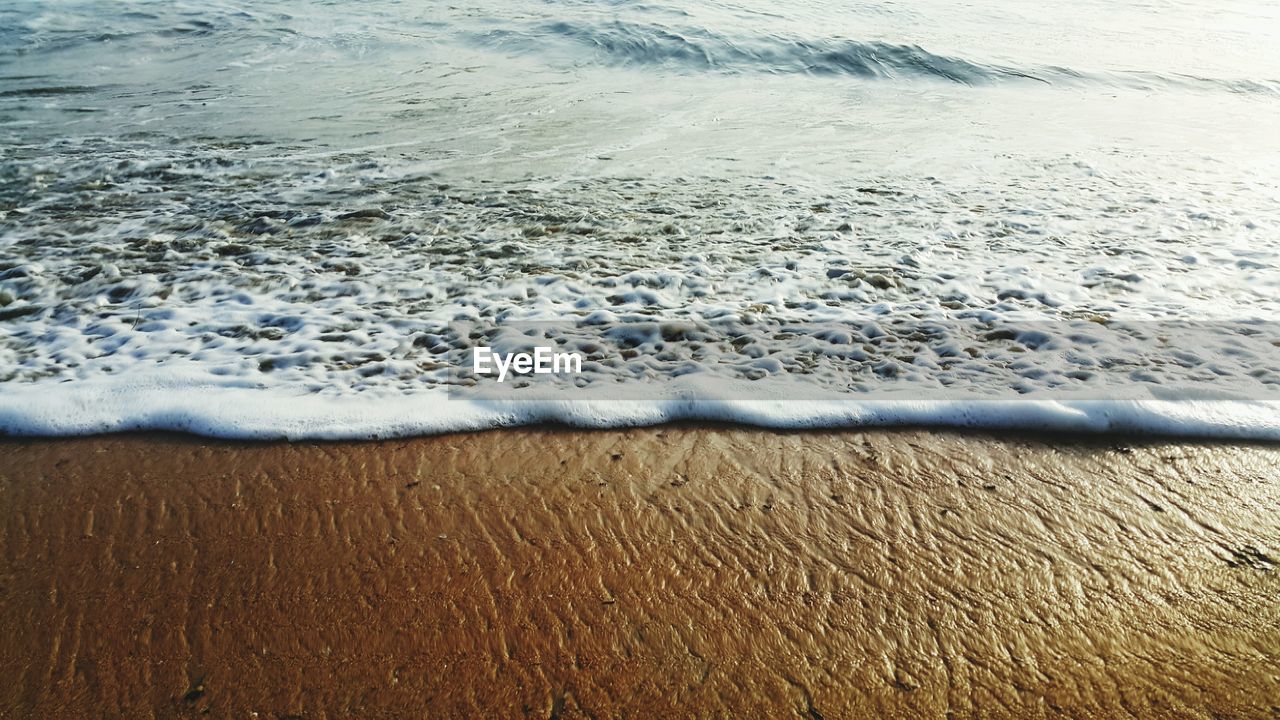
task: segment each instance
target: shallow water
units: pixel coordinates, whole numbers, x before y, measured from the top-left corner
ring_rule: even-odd
[[[1280,374],[1275,327],[1280,285],[1280,10],[1258,3],[1078,3],[1057,8],[1010,0],[962,10],[943,3],[543,2],[455,7],[433,3],[300,3],[0,2],[0,426],[12,432],[80,432],[127,427],[183,427],[221,434],[355,435],[423,432],[554,419],[600,425],[710,416],[780,425],[908,422],[1019,426],[1029,412],[1042,426],[1267,436],[1280,433],[1272,399]],[[501,338],[503,326],[596,354],[585,376],[555,387],[506,388],[484,402],[466,397],[456,375],[460,351]],[[1080,402],[1121,397],[1126,419]],[[1023,397],[1017,411],[976,401]],[[695,323],[700,335],[662,329],[669,323]]]

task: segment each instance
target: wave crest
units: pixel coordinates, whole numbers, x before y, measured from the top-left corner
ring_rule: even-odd
[[[1009,81],[1036,82],[1055,85],[1096,84],[1146,90],[1166,88],[1226,91],[1234,93],[1280,95],[1280,81],[1212,78],[1145,71],[1090,72],[1059,66],[1021,66],[982,62],[930,52],[918,45],[845,38],[801,38],[776,35],[734,37],[699,28],[676,28],[658,24],[631,23],[617,20],[607,23],[552,22],[527,31],[506,29],[488,31],[477,38],[479,44],[533,55],[567,47],[592,51],[591,62],[619,66],[657,66],[686,72],[707,71],[737,74],[758,73],[784,75],[840,76],[896,80],[929,79],[968,85],[986,85]]]

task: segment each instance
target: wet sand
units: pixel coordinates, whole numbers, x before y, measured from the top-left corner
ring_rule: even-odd
[[[798,717],[802,718],[993,717],[1276,718],[1280,704],[1280,446],[914,431],[780,433],[740,428],[668,427],[591,433],[545,429],[494,432],[379,443],[243,444],[161,435],[0,442],[0,717],[32,717]]]

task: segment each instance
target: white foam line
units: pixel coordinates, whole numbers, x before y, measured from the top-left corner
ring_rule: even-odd
[[[230,439],[364,439],[401,437],[555,422],[585,428],[644,426],[680,420],[720,421],[780,429],[807,429],[882,426],[934,426],[985,429],[1159,435],[1247,440],[1280,440],[1280,402],[1232,400],[869,400],[724,400],[665,397],[646,400],[467,400],[451,398],[444,389],[429,389],[403,395],[324,396],[234,382],[216,383],[202,377],[169,374],[0,387],[0,432],[14,436],[76,436],[125,431],[177,431]]]

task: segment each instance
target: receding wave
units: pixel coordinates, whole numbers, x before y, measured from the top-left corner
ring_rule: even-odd
[[[1280,255],[1269,229],[1280,223],[1267,189],[1202,196],[1199,186],[1063,163],[991,195],[982,185],[904,177],[807,184],[753,176],[601,177],[570,182],[544,178],[499,182],[449,179],[370,155],[274,155],[271,149],[150,137],[126,141],[90,140],[12,147],[0,171],[0,434],[69,434],[157,427],[239,437],[366,437],[450,431],[553,420],[587,426],[637,425],[681,419],[725,420],[782,427],[928,424],[1280,438],[1280,328],[1233,319],[1277,316]],[[584,370],[557,383],[479,383],[457,373],[480,343],[507,353],[543,345],[582,355]],[[1154,321],[1175,316],[1233,318],[1184,327]],[[1239,208],[1253,208],[1250,230],[1233,221]],[[1223,250],[1248,230],[1248,247]],[[1107,237],[1120,224],[1143,232]]]
[[[727,73],[795,74],[886,79],[931,79],[967,85],[985,85],[1011,81],[1053,84],[1100,84],[1137,89],[1175,88],[1226,91],[1247,94],[1280,94],[1280,80],[1225,79],[1146,71],[1093,72],[1049,65],[1024,67],[982,62],[930,52],[918,45],[845,38],[805,38],[776,35],[733,37],[700,28],[680,29],[666,26],[617,21],[610,23],[560,22],[550,23],[529,31],[493,30],[478,37],[482,45],[533,53],[547,52],[549,43],[562,42],[593,53],[590,61],[623,66],[659,66],[686,72],[707,71]]]

